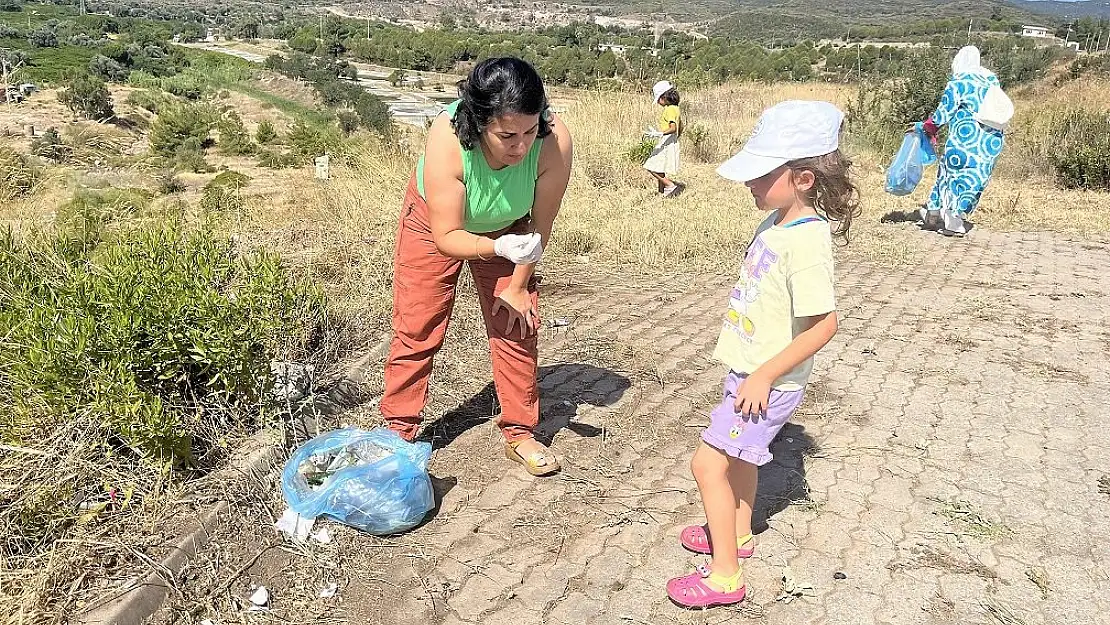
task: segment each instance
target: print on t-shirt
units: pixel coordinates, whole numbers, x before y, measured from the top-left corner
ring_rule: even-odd
[[[741,270],[740,278],[730,295],[730,306],[726,316],[725,329],[750,344],[753,340],[756,330],[755,324],[748,315],[749,308],[759,298],[759,282],[779,259],[778,255],[765,244],[761,237],[757,237],[747,254]]]

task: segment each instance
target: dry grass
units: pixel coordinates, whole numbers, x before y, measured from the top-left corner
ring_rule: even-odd
[[[661,274],[733,273],[755,225],[762,219],[745,188],[717,177],[713,163],[686,162],[678,178],[689,186],[683,195],[665,202],[657,197],[648,174],[623,156],[658,112],[643,94],[557,92],[556,97],[576,141],[576,168],[545,264],[549,275],[572,263],[646,282]],[[310,168],[272,172],[230,159],[212,158],[252,177],[245,210],[227,217],[226,228],[247,247],[264,246],[280,251],[288,263],[321,284],[336,305],[335,353],[356,350],[378,338],[387,327],[391,302],[391,255],[402,194],[422,145],[421,133],[414,131],[393,144],[364,139],[351,166],[334,166],[331,181],[314,181]],[[5,554],[0,567],[0,613],[8,622],[55,622],[105,589],[122,568],[139,561],[130,548],[144,549],[165,538],[150,528],[172,535],[166,512],[188,515],[171,504],[182,485],[137,468],[129,475],[103,475],[107,484],[135,483],[142,496],[127,515],[109,515],[100,522],[76,528],[44,554],[33,558]],[[1110,231],[1110,194],[1058,191],[1048,179],[1028,176],[1012,159],[1021,153],[1016,147],[988,192],[976,217],[983,228],[1056,231],[1097,238]],[[711,129],[704,148],[708,160],[722,160],[738,149],[764,108],[783,99],[828,99],[843,106],[854,90],[828,85],[731,85],[683,95],[687,120]],[[923,199],[928,187],[905,199],[884,195],[882,165],[873,153],[847,141],[846,150],[856,160],[855,176],[863,194],[863,215],[854,228],[852,244],[841,253],[840,263],[915,264],[922,256],[917,230],[878,223],[887,212],[913,210]],[[472,398],[484,387],[489,368],[482,350],[472,348],[485,339],[468,280],[464,277],[449,346],[434,371],[440,390],[431,412],[446,410]],[[32,472],[44,484],[67,484],[69,467],[83,462],[79,433],[61,433],[35,450],[0,450],[0,474],[6,479]],[[49,226],[55,210],[73,194],[72,174],[52,169],[32,197],[0,205],[0,224],[22,229]],[[572,356],[587,361],[602,353],[616,354],[619,361],[603,363],[642,381],[652,379],[645,358],[600,340],[583,342]],[[616,452],[635,436],[656,437],[655,430],[630,431],[622,412],[614,411],[592,424],[604,431],[588,461]],[[941,512],[969,532],[992,538],[1008,530],[957,503],[948,503]],[[906,566],[938,568],[992,577],[990,570],[933,552]],[[207,604],[234,605],[223,584],[232,565],[221,563],[210,567],[220,583],[201,590],[217,594],[191,598]],[[243,107],[246,124],[253,127],[261,118],[282,119],[276,111],[238,93],[227,100]],[[1098,104],[1098,86],[1080,82],[1061,91],[1059,102]],[[317,553],[305,564],[327,579],[346,574]],[[265,516],[277,512],[278,503],[268,496],[264,502],[245,498],[243,511]],[[388,563],[389,544],[374,540],[371,554],[358,560],[358,565]],[[553,506],[535,513],[556,536],[568,526],[565,518],[552,516]],[[592,502],[600,487],[576,482],[568,499]],[[273,88],[289,99],[312,99],[293,85],[256,83],[259,88]],[[190,190],[173,200],[195,204],[197,190],[208,178],[185,176]],[[119,171],[109,175],[132,180],[127,186],[142,186],[151,173]],[[117,138],[100,136],[81,139],[93,155]],[[1030,134],[1036,130],[1034,108],[1022,103]],[[369,412],[348,417],[368,426],[377,418]],[[58,449],[66,457],[48,462],[40,453]],[[259,518],[239,520],[238,528],[256,528]],[[601,468],[617,476],[621,467]]]

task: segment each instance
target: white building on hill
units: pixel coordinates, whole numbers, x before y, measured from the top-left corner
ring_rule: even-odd
[[[1048,38],[1053,38],[1054,36],[1047,27],[1033,26],[1026,25],[1022,27],[1022,37],[1041,38],[1043,39]]]

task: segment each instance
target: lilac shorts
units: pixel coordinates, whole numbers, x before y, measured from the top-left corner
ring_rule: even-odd
[[[712,412],[710,425],[702,433],[703,442],[731,456],[761,467],[773,459],[768,447],[802,402],[805,390],[785,391],[771,389],[765,418],[761,417],[756,421],[747,421],[735,412],[734,404],[737,391],[747,375],[730,372],[725,379],[723,400]]]

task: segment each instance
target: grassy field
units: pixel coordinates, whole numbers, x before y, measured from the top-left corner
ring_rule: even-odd
[[[574,175],[542,269],[549,276],[585,270],[628,276],[631,282],[669,274],[735,274],[743,249],[760,217],[745,187],[722,180],[714,173],[715,165],[740,148],[763,108],[785,99],[826,99],[845,107],[855,89],[825,84],[760,85],[743,83],[683,94],[687,124],[705,129],[684,138],[684,164],[678,179],[688,185],[684,193],[670,201],[658,198],[647,174],[627,155],[658,111],[643,94],[560,91],[554,94],[574,137],[576,153]],[[311,168],[265,169],[249,158],[208,154],[216,173],[183,174],[184,192],[154,197],[150,212],[120,220],[170,214],[196,221],[203,187],[222,169],[249,175],[242,207],[219,216],[218,227],[246,250],[265,248],[279,253],[285,265],[322,288],[333,306],[327,358],[333,362],[377,341],[389,327],[393,241],[401,197],[424,142],[421,131],[405,130],[387,140],[360,133],[350,138],[350,159],[338,159],[330,181],[315,181]],[[36,501],[65,502],[58,489],[76,478],[131,487],[138,495],[127,513],[65,525],[76,512],[50,508],[42,523],[60,523],[51,547],[31,552],[4,551],[0,556],[0,613],[7,622],[61,622],[66,614],[89,605],[115,575],[144,568],[144,554],[171,537],[197,503],[183,503],[196,475],[168,473],[140,463],[91,469],[83,464],[80,432],[60,431],[54,438],[0,449],[1,493],[16,511],[44,510]],[[1081,80],[1054,87],[1047,83],[1016,92],[1019,108],[1003,161],[974,218],[980,228],[994,230],[1048,230],[1074,237],[1106,240],[1110,229],[1110,193],[1057,189],[1045,158],[1053,116],[1074,107],[1106,111],[1105,82]],[[55,227],[58,208],[81,189],[111,186],[157,190],[159,173],[148,158],[145,132],[139,124],[131,128],[98,127],[93,130],[114,139],[89,140],[86,158],[67,165],[47,165],[32,195],[0,205],[0,225],[9,225],[17,235]],[[882,223],[885,216],[914,210],[924,200],[931,178],[911,197],[896,198],[883,193],[885,158],[848,136],[844,147],[855,161],[855,175],[863,197],[863,215],[853,230],[851,243],[839,251],[839,263],[913,264],[922,257],[913,225]],[[252,132],[264,118],[284,130],[294,117],[312,109],[311,95],[295,83],[270,75],[230,87],[224,102],[237,109]],[[36,126],[78,127],[48,91],[20,111],[4,111],[0,126],[17,127],[17,119],[35,119]],[[464,346],[480,339],[480,325],[472,297],[462,295],[451,343]],[[444,376],[485,375],[484,357],[456,353],[439,366]],[[7,536],[38,521],[8,514],[1,519]],[[0,142],[26,154],[29,142],[11,135]],[[142,112],[119,104],[122,114],[142,118]],[[117,103],[124,102],[131,88],[113,92]],[[124,155],[95,152],[108,144]],[[230,435],[223,443],[230,450],[239,439]]]

